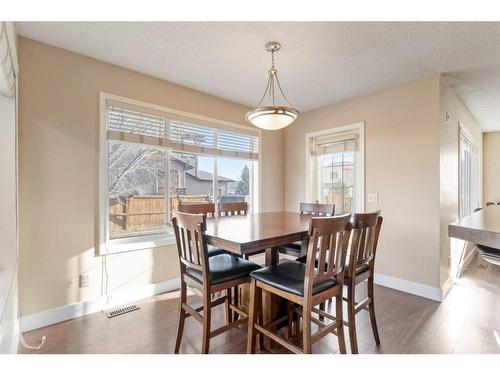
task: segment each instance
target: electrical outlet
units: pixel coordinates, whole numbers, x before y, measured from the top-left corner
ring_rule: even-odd
[[[90,285],[90,275],[88,274],[81,274],[79,277],[79,287],[82,288],[89,287]]]

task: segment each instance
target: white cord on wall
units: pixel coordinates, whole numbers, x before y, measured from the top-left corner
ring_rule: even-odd
[[[20,342],[23,347],[27,349],[34,350],[40,350],[44,344],[46,339],[46,336],[42,336],[40,344],[38,346],[34,346],[28,345],[25,341],[22,333],[20,333],[19,336]]]
[[[106,297],[106,301],[102,309],[101,308],[101,312],[104,312],[110,301],[111,297],[109,294],[108,285],[109,281],[109,277],[107,265],[107,256],[105,255],[103,256],[102,257],[102,271],[101,276],[102,274],[101,283],[101,296],[105,296],[102,294],[105,293]],[[104,287],[104,292],[103,289],[103,285]]]

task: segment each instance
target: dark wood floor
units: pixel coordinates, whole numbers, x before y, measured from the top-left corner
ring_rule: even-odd
[[[359,349],[363,353],[500,353],[500,267],[491,266],[476,257],[471,263],[464,275],[454,286],[443,302],[439,303],[384,287],[376,286],[376,308],[380,334],[382,344],[378,348],[374,343],[367,313],[363,311],[357,317]],[[140,310],[110,320],[102,312],[25,333],[26,342],[37,342],[43,334],[47,336],[44,347],[37,353],[173,353],[177,323],[178,291],[139,301]],[[210,353],[244,353],[246,349],[246,326],[217,337],[211,341]],[[200,353],[202,326],[193,319],[188,318],[180,353]],[[332,353],[338,350],[336,336],[330,335],[313,346],[313,353]],[[213,316],[214,327],[223,322],[223,304],[215,309]],[[31,353],[36,352],[20,348],[19,353]],[[198,305],[196,296],[190,296],[192,303]]]

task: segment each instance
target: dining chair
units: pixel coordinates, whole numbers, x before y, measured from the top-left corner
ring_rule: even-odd
[[[180,267],[181,283],[178,330],[174,353],[178,353],[180,348],[186,318],[191,316],[203,325],[202,353],[208,353],[210,339],[244,323],[248,320],[248,313],[231,303],[231,288],[249,282],[249,273],[260,268],[260,266],[249,261],[228,254],[224,254],[208,257],[206,230],[206,216],[202,214],[191,214],[179,212],[172,220],[177,245]],[[226,324],[214,330],[211,330],[211,309],[225,302],[226,312]],[[187,302],[187,286],[201,293],[203,304],[196,308],[190,306]],[[227,291],[225,295],[212,301],[212,295],[223,290]],[[236,320],[232,320],[232,311],[236,311],[241,318]]]
[[[216,209],[214,203],[195,203],[191,204],[187,203],[188,204],[179,204],[178,207],[178,211],[186,213],[197,214],[204,214],[209,218],[211,218],[215,216]]]
[[[299,207],[300,209],[300,213],[302,214],[306,214],[318,216],[333,216],[335,212],[335,204],[331,204],[309,203],[305,203],[301,202]]]
[[[330,204],[308,203],[301,202],[299,207],[299,211],[301,215],[322,216],[334,216],[335,212],[335,204]],[[301,255],[302,251],[302,242],[293,242],[279,247],[279,252],[283,254],[291,255],[296,256]]]
[[[351,243],[349,257],[345,272],[344,284],[347,289],[347,297],[344,299],[347,303],[348,319],[346,323],[349,329],[349,337],[352,354],[358,354],[357,337],[355,315],[362,310],[368,310],[372,329],[376,344],[380,346],[380,341],[376,319],[374,293],[374,275],[375,259],[379,236],[383,220],[380,211],[371,213],[358,213],[353,216],[353,237]],[[356,302],[356,286],[366,280],[367,297],[360,302]]]
[[[194,214],[204,214],[207,218],[211,218],[215,217],[215,213],[216,211],[214,203],[197,203],[193,204],[179,204],[178,208],[178,212]],[[217,255],[224,254],[228,254],[229,252],[223,249],[210,246],[208,248],[208,256],[211,257]]]
[[[230,216],[246,215],[248,212],[248,202],[219,202],[219,217]],[[241,294],[238,286],[233,288],[233,297],[235,306],[240,306],[241,301],[240,300]],[[233,314],[233,318],[236,319],[238,318],[238,314],[236,312]],[[243,257],[247,260],[249,260],[250,256],[247,254]]]
[[[343,298],[347,303],[348,319],[345,323],[349,329],[351,351],[354,355],[358,353],[355,314],[364,309],[368,310],[371,324],[376,344],[380,344],[375,314],[374,293],[373,289],[375,256],[381,227],[383,219],[380,215],[380,210],[372,213],[358,213],[353,215],[352,222],[352,239],[350,243],[349,255],[345,269],[344,284],[347,289],[347,298]],[[355,297],[356,286],[367,279],[367,298],[359,303],[356,302]],[[298,262],[306,263],[307,256],[297,258]],[[325,310],[325,304],[320,304],[320,309]]]
[[[312,217],[309,232],[310,238],[306,263],[288,260],[273,266],[266,267],[251,273],[249,316],[247,344],[247,353],[255,353],[256,337],[258,333],[262,334],[295,353],[312,353],[312,344],[332,332],[337,335],[340,352],[346,354],[346,348],[343,328],[342,295],[346,258],[351,230],[350,215],[344,215],[335,217]],[[261,310],[262,291],[277,295],[287,300],[289,307],[289,314],[264,325],[256,320]],[[302,335],[303,341],[302,349],[291,341],[291,324],[293,320],[291,309],[302,317],[303,325]],[[336,316],[332,315],[314,307],[333,297],[336,297]],[[286,337],[282,337],[271,329],[288,320],[288,325]],[[318,331],[312,334],[311,323],[318,325]],[[332,322],[327,324],[318,317],[326,318]],[[319,267],[314,267],[317,260]]]
[[[248,212],[248,203],[246,202],[224,202],[219,203],[219,216],[227,216],[246,215]]]

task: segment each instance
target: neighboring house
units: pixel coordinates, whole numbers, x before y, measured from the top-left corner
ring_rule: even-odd
[[[213,196],[213,181],[214,177],[212,173],[199,169],[198,169],[196,157],[188,158],[178,158],[174,156],[170,156],[170,187],[172,193],[179,192],[182,194],[197,195],[206,195]],[[220,196],[224,196],[229,194],[228,185],[229,183],[233,183],[236,181],[222,176],[217,176],[218,194]]]
[[[110,163],[109,184],[110,198],[126,197],[131,195],[140,196],[162,195],[165,191],[165,177],[164,153],[160,150],[146,150],[138,148],[133,148],[120,144],[113,144],[110,150]],[[176,153],[172,152],[170,156],[169,181],[170,195],[182,194],[197,195],[206,195],[213,196],[213,174],[198,168],[198,159],[195,155]],[[229,183],[237,185],[237,181],[221,176],[217,176],[219,197],[231,194],[228,188]]]

